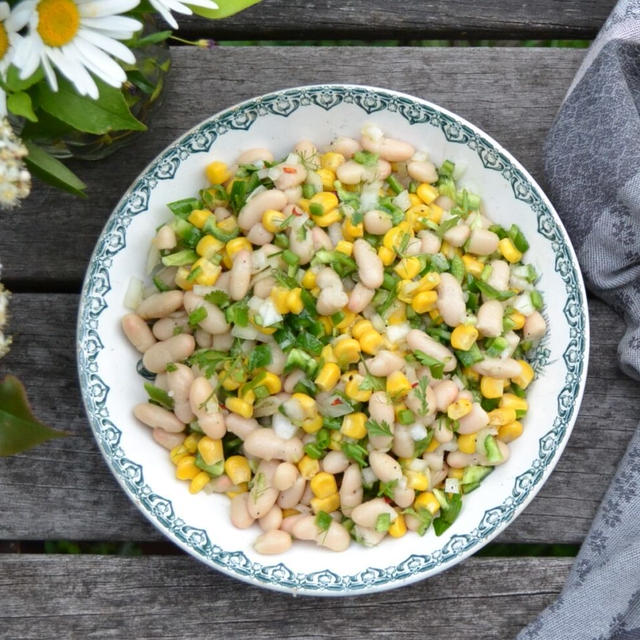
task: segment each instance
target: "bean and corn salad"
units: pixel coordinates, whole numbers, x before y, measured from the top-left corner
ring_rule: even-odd
[[[257,522],[263,532],[254,543],[259,553],[281,553],[297,538],[337,551],[347,549],[352,539],[372,547],[388,535],[398,539],[411,530],[423,535],[431,528],[439,536],[457,519],[464,496],[509,457],[509,443],[521,436],[527,408],[526,389],[535,377],[526,355],[546,331],[535,269],[522,261],[529,245],[518,226],[503,227],[489,220],[478,195],[456,186],[459,170],[450,160],[437,167],[407,142],[386,137],[376,125],[365,125],[360,139],[337,137],[325,151],[303,140],[284,159],[261,147],[242,152],[231,167],[217,159],[203,167],[209,185],[196,195],[168,204],[173,218],[156,230],[147,267],[153,288],[133,278],[124,303],[133,310],[121,321],[125,335],[143,355],[140,371],[152,381],[144,384],[150,400],[134,408],[135,417],[153,429],[153,438],[168,451],[178,479],[188,483],[189,492],[225,493],[230,499],[230,518],[235,527],[246,528]]]

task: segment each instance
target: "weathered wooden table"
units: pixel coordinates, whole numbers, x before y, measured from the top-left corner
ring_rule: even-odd
[[[572,561],[571,557],[476,557],[435,578],[389,593],[346,599],[293,598],[251,587],[208,569],[165,542],[126,498],[101,459],[83,412],[76,377],[74,336],[79,287],[90,253],[107,216],[134,176],[170,141],[203,118],[238,101],[272,90],[311,83],[344,82],[385,86],[426,98],[469,118],[506,146],[543,184],[541,146],[555,112],[583,56],[583,50],[548,48],[219,47],[209,51],[190,48],[173,49],[173,68],[164,105],[139,143],[100,163],[74,166],[89,185],[90,199],[80,201],[39,185],[22,209],[0,217],[0,252],[6,284],[14,291],[11,328],[15,341],[11,354],[0,362],[0,376],[12,371],[26,382],[37,416],[72,435],[0,462],[0,638],[63,638],[322,637],[367,638],[373,636],[417,638],[509,638],[553,600],[561,588]],[[370,0],[266,2],[218,26],[217,38],[372,38],[485,37],[508,39],[593,36],[611,8],[613,0],[546,0],[528,4],[513,0],[492,3],[458,0],[404,4]],[[640,388],[622,375],[616,366],[616,346],[624,323],[600,301],[589,299],[592,342],[587,389],[574,432],[554,473],[530,506],[496,541],[503,543],[580,543],[636,423],[640,407]],[[80,541],[132,541],[143,544],[144,556],[44,555],[42,541],[61,539]],[[184,20],[186,34],[202,35],[203,22]]]

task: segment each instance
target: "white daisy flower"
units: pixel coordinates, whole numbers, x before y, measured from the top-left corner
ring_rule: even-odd
[[[177,29],[179,25],[171,13],[173,11],[187,15],[192,15],[192,10],[186,5],[196,6],[211,9],[217,9],[218,5],[210,0],[188,0],[184,1],[174,0],[149,0],[152,6],[162,15],[165,20],[172,28]]]
[[[19,30],[25,26],[26,22],[17,20],[15,14],[12,15],[11,8],[7,2],[0,2],[0,75],[3,76],[12,61],[16,43],[20,40]],[[4,117],[7,113],[6,108],[6,96],[4,91],[0,88],[0,118]]]
[[[59,89],[54,66],[74,85],[79,94],[97,99],[99,94],[97,86],[89,71],[111,86],[119,88],[126,79],[125,71],[113,58],[131,64],[135,63],[135,55],[119,41],[131,38],[142,26],[138,21],[118,14],[128,11],[139,4],[139,0],[25,0],[16,6],[12,15],[28,24],[30,32],[15,45],[14,63],[20,70],[20,78],[27,78],[42,64],[48,82],[53,90]]]

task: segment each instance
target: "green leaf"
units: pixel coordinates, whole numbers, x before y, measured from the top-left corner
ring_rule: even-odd
[[[24,142],[30,154],[25,158],[25,162],[31,173],[46,182],[77,196],[86,197],[84,190],[86,186],[80,179],[63,164],[58,160],[49,154],[30,140],[25,140]]]
[[[195,14],[211,19],[220,19],[228,17],[260,2],[260,0],[216,0],[216,4],[218,5],[218,9],[210,9],[194,6],[189,6]]]
[[[37,122],[38,119],[33,110],[31,98],[27,92],[18,92],[7,95],[7,107],[14,115],[21,116],[33,122]]]
[[[7,456],[15,454],[35,446],[50,439],[63,437],[69,434],[51,428],[37,420],[31,411],[24,386],[15,376],[7,375],[0,384],[0,456]]]
[[[112,87],[96,78],[96,83],[99,89],[99,98],[94,100],[86,96],[80,96],[69,82],[60,77],[59,82],[59,89],[56,93],[45,83],[41,83],[38,87],[38,104],[46,112],[81,131],[96,134],[102,134],[112,131],[125,130],[144,131],[147,127],[132,115],[121,91]]]
[[[141,38],[135,40],[130,46],[138,48],[153,44],[157,44],[164,41],[171,36],[172,32],[171,30],[166,30],[149,34]]]
[[[25,79],[20,79],[19,75],[19,71],[15,66],[11,65],[6,73],[5,83],[9,90],[13,92],[19,92],[27,89],[43,79],[44,73],[40,66],[32,75]]]

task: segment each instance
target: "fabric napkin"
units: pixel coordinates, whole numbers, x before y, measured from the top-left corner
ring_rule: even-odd
[[[555,119],[545,145],[545,166],[548,192],[572,239],[588,289],[614,307],[626,321],[626,331],[618,347],[620,368],[629,376],[640,380],[640,0],[620,0],[589,50]],[[610,485],[559,598],[518,635],[518,640],[640,640],[640,431],[638,427]]]

